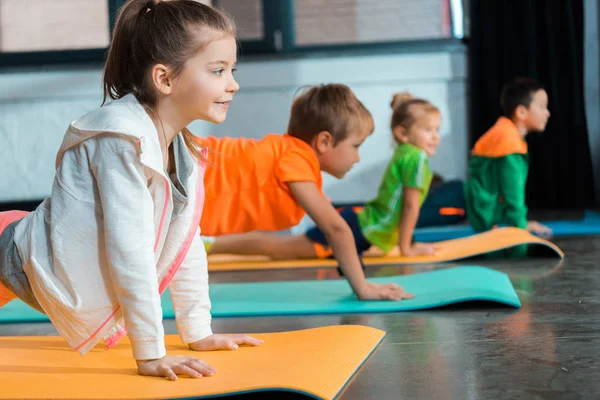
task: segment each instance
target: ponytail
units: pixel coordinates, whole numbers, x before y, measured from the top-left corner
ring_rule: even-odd
[[[235,27],[231,19],[221,11],[194,0],[128,0],[120,10],[113,31],[103,75],[103,105],[110,99],[118,99],[132,93],[147,110],[154,110],[158,102],[158,94],[149,82],[151,68],[158,63],[170,66],[175,76],[182,71],[186,61],[216,38],[218,33],[235,36]],[[194,157],[202,159],[200,155],[201,146],[194,141],[194,135],[185,127],[182,132],[187,147]],[[199,39],[198,32],[204,33]]]
[[[420,98],[416,98],[407,92],[400,92],[394,94],[390,105],[393,111],[390,124],[392,132],[397,126],[402,126],[406,129],[409,129],[416,121],[414,110],[415,106],[422,107],[425,111],[432,112],[439,112],[439,109],[428,101]]]

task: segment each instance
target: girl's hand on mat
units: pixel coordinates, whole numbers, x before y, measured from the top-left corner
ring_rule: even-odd
[[[217,371],[207,363],[192,356],[186,356],[178,355],[176,356],[166,356],[160,359],[146,360],[136,360],[138,367],[138,371],[140,375],[150,376],[165,377],[173,381],[178,380],[177,375],[186,375],[192,378],[198,378],[204,376],[211,376]]]
[[[213,334],[201,340],[189,344],[189,347],[193,350],[201,351],[222,350],[237,350],[240,345],[244,345],[257,346],[263,343],[263,340],[257,339],[250,336],[241,334],[235,335],[223,335]]]
[[[392,283],[388,284],[378,284],[367,282],[366,289],[359,293],[356,294],[360,300],[396,300],[409,299],[414,298],[414,295],[406,292],[404,290],[401,286]]]
[[[530,232],[541,236],[545,236],[546,237],[551,236],[552,232],[552,230],[548,227],[536,221],[528,221],[526,229]]]
[[[435,251],[436,249],[434,245],[426,243],[420,243],[415,242],[411,246],[406,252],[402,252],[402,255],[407,256],[418,256],[435,255]]]

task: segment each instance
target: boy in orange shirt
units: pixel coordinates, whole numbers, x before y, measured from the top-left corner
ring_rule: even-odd
[[[200,225],[203,236],[218,236],[209,248],[209,254],[225,253],[256,254],[259,248],[263,254],[272,254],[271,248],[275,243],[270,234],[250,231],[277,231],[297,225],[306,212],[326,235],[344,274],[358,298],[364,300],[397,300],[414,297],[395,284],[377,285],[366,281],[356,247],[352,230],[323,194],[321,170],[341,180],[359,159],[358,148],[374,130],[373,118],[370,113],[347,86],[339,84],[329,84],[309,88],[293,101],[287,135],[270,134],[260,140],[240,138],[198,138],[199,142],[213,153],[210,159],[214,166],[206,169],[205,186],[207,191],[202,219]],[[304,244],[295,241],[276,241],[278,255],[286,255],[286,246],[295,254],[302,250],[314,254],[313,243],[307,238]]]

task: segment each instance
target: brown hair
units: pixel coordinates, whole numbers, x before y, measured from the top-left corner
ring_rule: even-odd
[[[235,36],[235,27],[231,19],[221,11],[193,0],[128,0],[120,10],[114,28],[103,75],[104,103],[109,99],[118,99],[132,93],[142,105],[152,112],[158,101],[158,95],[149,82],[149,72],[153,65],[160,63],[170,66],[176,75],[182,71],[186,61],[216,38],[218,34]],[[202,159],[200,152],[201,146],[194,140],[195,136],[185,127],[182,132],[185,143],[190,152],[198,159]],[[200,40],[196,33],[204,31]]]
[[[346,139],[349,133],[361,130],[374,132],[374,123],[371,114],[348,87],[342,84],[324,84],[322,85],[305,87],[300,89],[304,92],[297,97],[292,104],[288,130],[288,134],[311,144],[315,136],[322,131],[327,131],[333,136],[334,144]]]
[[[394,94],[390,105],[393,111],[390,124],[392,132],[397,126],[401,126],[408,130],[417,120],[415,113],[415,108],[419,107],[426,112],[440,112],[439,109],[428,101],[423,99],[413,97],[409,92],[400,92]]]

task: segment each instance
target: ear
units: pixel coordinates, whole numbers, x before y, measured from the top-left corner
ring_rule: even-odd
[[[333,136],[327,131],[320,131],[314,138],[312,143],[314,148],[318,154],[322,154],[326,152],[333,147]]]
[[[154,87],[157,90],[163,95],[167,95],[171,94],[173,87],[173,83],[170,77],[171,73],[170,69],[166,66],[162,64],[157,64],[152,67],[151,73],[151,80]]]
[[[514,112],[514,115],[517,119],[524,120],[527,118],[528,112],[528,108],[523,105],[518,105]]]
[[[408,141],[407,132],[406,130],[403,126],[399,125],[393,129],[393,135],[399,143],[407,143]]]

